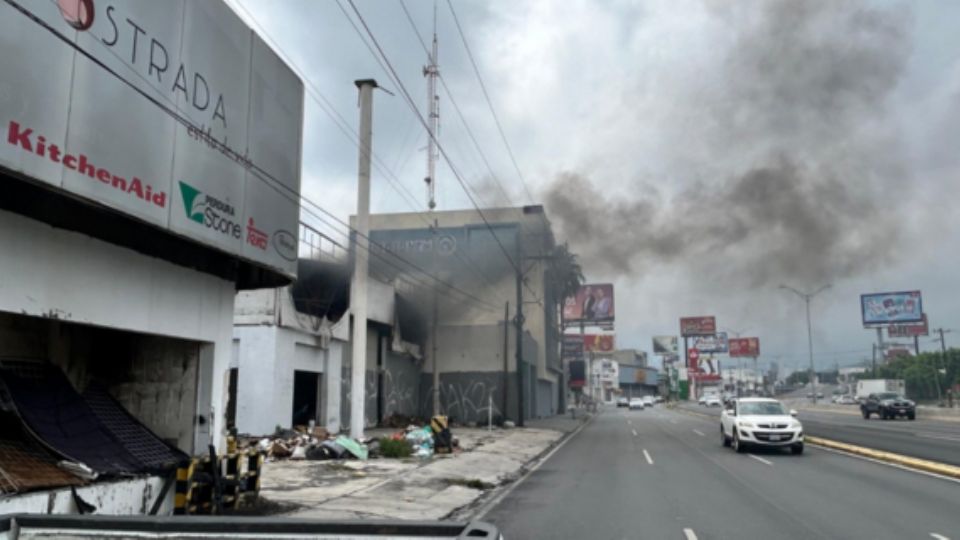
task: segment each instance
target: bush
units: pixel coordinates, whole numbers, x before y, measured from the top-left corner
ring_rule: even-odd
[[[396,440],[386,437],[379,439],[379,446],[381,455],[386,458],[402,458],[409,457],[413,451],[409,443],[405,440]]]

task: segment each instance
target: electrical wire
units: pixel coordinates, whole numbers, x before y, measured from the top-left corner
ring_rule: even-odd
[[[442,74],[438,73],[442,87],[455,110],[469,137],[473,143],[475,149],[480,156],[488,171],[504,199],[507,205],[512,206],[513,204],[510,197],[499,178],[494,171],[486,155],[483,151],[478,141],[464,115],[452,92],[449,88]],[[421,34],[403,0],[398,0],[412,29],[428,57],[431,55]]]
[[[498,116],[493,105],[477,64],[467,41],[460,22],[455,10],[450,0],[447,0],[447,4],[451,13],[469,59],[477,78],[488,107],[493,117],[502,141],[506,148],[511,161],[517,173],[518,177],[525,192],[531,203],[534,203],[534,199],[530,191],[515,157],[512,149],[506,137]]]
[[[521,268],[509,253],[476,201],[475,197],[471,194],[464,179],[441,143],[429,129],[427,122],[413,100],[402,81],[397,74],[392,64],[356,6],[353,0],[347,0],[389,71],[392,80],[397,86],[402,96],[431,137],[459,183],[483,222],[490,232],[508,262],[518,274],[522,274]],[[536,294],[526,281],[522,279],[523,284],[536,298]],[[538,298],[537,302],[542,304]]]
[[[281,196],[296,204],[327,225],[333,227],[327,220],[313,211],[301,205],[301,201],[309,204],[330,218],[345,226],[355,234],[359,234],[357,231],[318,204],[303,196],[296,190],[287,186],[238,152],[217,139],[210,137],[206,142],[231,159],[236,163],[245,167],[252,175]],[[183,126],[203,132],[201,128],[197,126],[174,104],[172,108],[165,105],[105,64],[91,53],[67,37],[30,11],[13,0],[3,0],[9,5],[48,31],[99,67],[128,86]],[[444,286],[451,291],[455,291],[464,296],[499,313],[499,307],[488,303],[465,291],[442,280],[420,268],[411,262],[392,252],[384,250],[390,255]],[[365,248],[370,254],[386,259],[378,251]],[[289,191],[295,199],[283,194],[281,190]],[[369,241],[369,237],[360,235]],[[397,269],[402,269],[393,265]]]

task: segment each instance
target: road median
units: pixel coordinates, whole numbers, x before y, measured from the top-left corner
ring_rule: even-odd
[[[813,436],[805,436],[805,442],[813,445],[842,451],[851,454],[930,473],[960,479],[960,467],[937,462],[874,449]]]

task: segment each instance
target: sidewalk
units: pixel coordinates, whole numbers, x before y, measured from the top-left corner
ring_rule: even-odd
[[[291,517],[341,519],[371,518],[413,520],[439,520],[480,498],[487,490],[509,483],[524,473],[526,465],[541,455],[589,417],[579,412],[574,420],[570,415],[528,420],[523,428],[500,429],[456,428],[453,435],[459,439],[462,451],[451,455],[436,455],[430,458],[311,461],[275,460],[264,465],[260,494],[266,500],[292,508],[285,514]],[[369,430],[373,435],[396,430]]]

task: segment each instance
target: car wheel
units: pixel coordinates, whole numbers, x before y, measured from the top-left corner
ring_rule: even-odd
[[[732,447],[736,453],[744,453],[746,449],[740,440],[738,433],[735,430],[733,433]]]
[[[861,409],[861,411],[863,418],[869,420],[870,418],[870,414],[867,410],[863,409]]]
[[[729,437],[727,437],[723,431],[723,428],[721,424],[720,432],[721,436],[722,444],[723,447],[730,447],[731,445],[731,441]]]
[[[799,455],[803,454],[804,449],[804,445],[801,443],[802,444],[798,444],[791,446],[791,451],[793,455]]]

